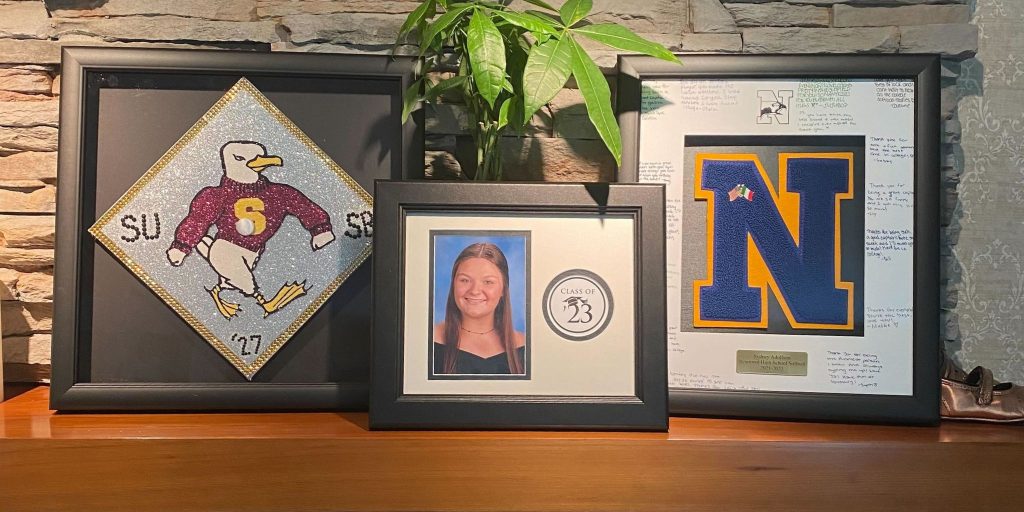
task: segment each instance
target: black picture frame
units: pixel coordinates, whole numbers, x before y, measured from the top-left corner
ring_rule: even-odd
[[[913,364],[905,370],[913,373],[911,395],[886,395],[678,388],[670,389],[670,410],[673,414],[801,420],[915,424],[929,425],[938,423],[939,327],[938,311],[939,203],[939,57],[932,55],[681,55],[684,67],[641,56],[620,56],[618,64],[617,111],[623,139],[623,156],[617,182],[639,182],[640,156],[642,81],[648,80],[771,79],[908,79],[914,82],[913,245]]]
[[[369,420],[372,429],[535,429],[662,430],[667,429],[667,383],[664,326],[665,315],[663,187],[659,185],[412,182],[379,181],[376,188],[375,219],[379,231],[375,241],[373,368]],[[634,282],[635,368],[635,396],[462,395],[405,393],[403,385],[406,254],[407,218],[418,213],[438,213],[466,217],[494,214],[505,215],[557,216],[567,214],[618,214],[630,217],[634,223],[633,251],[635,264]],[[557,249],[533,244],[534,261],[538,252],[550,254]],[[617,312],[629,311],[629,304],[616,303]],[[534,318],[535,331],[545,323]],[[532,289],[534,297],[543,290]]]
[[[253,83],[368,192],[376,179],[411,179],[423,177],[423,125],[421,113],[402,125],[402,92],[413,82],[417,60],[407,57],[120,48],[64,47],[62,55],[62,75],[55,275],[55,309],[50,407],[61,410],[251,410],[366,409],[368,394],[371,262],[365,262],[271,360],[249,382],[93,238],[86,229],[226,91],[243,76]],[[97,162],[97,145],[117,142],[126,148],[116,162]],[[151,99],[142,105],[122,99],[135,96]]]

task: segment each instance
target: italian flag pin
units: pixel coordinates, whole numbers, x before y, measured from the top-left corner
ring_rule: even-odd
[[[745,184],[739,184],[728,193],[730,202],[734,201],[738,198],[744,199],[751,202],[754,196],[754,192],[748,188]]]

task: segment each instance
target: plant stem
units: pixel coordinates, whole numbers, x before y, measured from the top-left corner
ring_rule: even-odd
[[[477,168],[474,178],[477,180],[498,181],[502,179],[502,169],[500,141],[501,137],[497,121],[478,122],[477,131],[475,135],[477,150]]]

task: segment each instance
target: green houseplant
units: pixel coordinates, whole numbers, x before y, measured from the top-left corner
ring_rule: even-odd
[[[621,138],[612,107],[609,86],[599,68],[579,43],[584,37],[619,50],[649,55],[673,62],[679,61],[671,52],[659,44],[642,38],[626,28],[613,23],[591,23],[586,18],[592,8],[592,0],[568,0],[558,9],[542,0],[522,0],[540,10],[515,11],[508,6],[509,2],[433,0],[425,0],[409,14],[400,30],[396,44],[418,44],[424,64],[423,76],[405,91],[403,120],[422,102],[432,103],[447,94],[461,94],[470,118],[470,130],[477,148],[475,179],[500,180],[502,173],[499,143],[501,135],[510,128],[521,133],[534,114],[566,84],[570,76],[574,77],[585,103],[589,118],[618,164],[621,160]],[[455,75],[435,83],[426,77],[432,71],[449,71]]]

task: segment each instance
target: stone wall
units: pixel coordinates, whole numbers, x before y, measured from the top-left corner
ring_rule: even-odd
[[[13,381],[47,380],[49,373],[52,314],[54,206],[61,46],[81,44],[315,52],[387,52],[404,17],[418,3],[413,0],[73,0],[0,0],[0,298],[6,378]],[[947,187],[947,212],[954,211],[956,185],[963,162],[955,157],[961,129],[955,114],[960,61],[975,54],[978,37],[966,0],[594,0],[595,21],[616,21],[679,52],[776,53],[939,53],[943,54],[943,154],[948,156],[941,171]],[[565,89],[535,118],[527,137],[505,138],[506,174],[513,179],[582,180],[612,179],[615,164],[588,123],[577,90]],[[432,175],[448,175],[461,173],[456,156],[471,148],[464,131],[467,116],[457,104],[447,104],[427,109],[427,166]],[[614,51],[592,47],[600,65],[611,72],[615,61]],[[957,236],[944,227],[947,257]],[[943,301],[946,308],[956,307],[955,290]],[[957,267],[951,257],[943,268]]]

